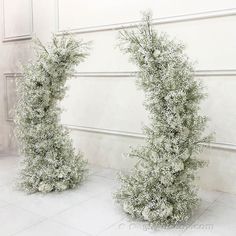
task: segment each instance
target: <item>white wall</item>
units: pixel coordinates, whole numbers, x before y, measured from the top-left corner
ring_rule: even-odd
[[[10,41],[0,43],[1,55],[4,55],[4,60],[0,60],[0,72],[2,78],[0,84],[1,99],[0,104],[4,104],[4,73],[19,72],[17,61],[25,62],[32,55],[29,46],[31,42],[30,38],[33,33],[44,42],[49,40],[51,32],[59,33],[65,30],[73,32],[76,38],[82,38],[87,41],[93,40],[91,54],[85,62],[78,66],[76,75],[68,82],[69,90],[67,96],[61,104],[65,110],[62,116],[62,123],[70,127],[76,149],[80,148],[91,163],[116,168],[129,168],[134,162],[123,157],[122,153],[127,152],[130,145],[137,145],[142,143],[142,123],[148,123],[147,115],[142,105],[144,94],[135,87],[135,78],[131,72],[138,69],[128,61],[127,55],[122,55],[117,46],[118,31],[122,26],[127,27],[136,23],[140,18],[140,11],[151,9],[153,13],[155,28],[181,40],[185,43],[187,52],[192,59],[198,61],[196,68],[196,79],[202,80],[209,95],[202,105],[203,112],[208,115],[211,120],[209,124],[209,131],[216,131],[216,137],[211,149],[204,152],[202,158],[210,160],[209,168],[201,171],[201,184],[208,188],[232,192],[236,192],[236,186],[233,181],[236,176],[236,168],[234,164],[236,159],[236,105],[236,46],[236,34],[234,30],[236,22],[236,4],[235,0],[141,0],[101,0],[97,1],[93,0],[47,0],[33,1],[32,8],[29,0],[3,0],[8,3],[4,5],[4,11],[5,39]],[[6,114],[5,107],[0,105],[0,151],[15,151],[15,142],[12,138],[11,122],[5,120]]]

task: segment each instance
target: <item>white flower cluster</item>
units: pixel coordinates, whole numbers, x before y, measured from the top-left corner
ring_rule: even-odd
[[[84,60],[87,55],[88,45],[69,36],[63,36],[59,38],[53,36],[52,43],[47,47],[43,46],[38,40],[36,49],[37,57],[35,61],[30,63],[24,67],[24,77],[17,80],[17,86],[18,102],[16,110],[16,133],[19,141],[19,145],[21,152],[24,157],[20,178],[20,187],[30,193],[40,191],[40,192],[61,191],[77,186],[83,180],[86,170],[85,166],[86,162],[83,159],[81,153],[75,154],[72,146],[72,142],[69,137],[68,132],[59,122],[60,109],[57,104],[64,96],[66,90],[65,83],[71,73],[74,66]]]
[[[121,176],[121,186],[115,196],[117,200],[122,206],[125,212],[134,217],[148,221],[152,224],[157,225],[174,225],[180,222],[185,221],[192,215],[194,209],[198,206],[199,200],[194,182],[196,178],[196,170],[200,167],[204,166],[205,162],[197,159],[196,155],[201,149],[200,142],[209,142],[210,136],[203,137],[203,133],[207,119],[199,114],[199,105],[204,96],[201,85],[193,76],[193,67],[188,58],[184,52],[184,47],[182,44],[169,39],[165,34],[160,34],[154,31],[151,25],[151,17],[149,13],[144,16],[144,23],[135,30],[121,31],[121,46],[125,53],[129,54],[132,60],[139,67],[139,77],[138,84],[144,91],[146,95],[145,106],[150,114],[151,126],[143,128],[146,135],[146,144],[137,149],[133,149],[128,155],[138,158],[138,162],[130,174]]]

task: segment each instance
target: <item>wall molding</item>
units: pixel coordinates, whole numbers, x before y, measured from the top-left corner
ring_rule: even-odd
[[[5,117],[6,121],[8,121],[13,122],[13,118],[9,116],[9,106],[8,95],[7,84],[7,80],[10,78],[14,78],[12,79],[18,78],[23,76],[22,73],[4,73],[4,101],[5,105],[4,107],[5,113]]]
[[[72,77],[100,77],[104,78],[109,77],[123,77],[121,78],[128,77],[136,77],[136,76],[138,72],[136,71],[125,71],[117,72],[119,71],[114,71],[112,72],[77,72],[73,73]],[[236,69],[230,69],[214,70],[208,69],[210,70],[195,70],[194,75],[196,77],[212,77],[231,76],[236,76]]]
[[[216,18],[227,17],[232,16],[236,16],[236,8],[231,8],[229,9],[224,9],[208,11],[199,12],[188,14],[175,15],[167,17],[154,18],[152,22],[153,25],[161,25],[168,24],[185,22],[202,20]],[[101,25],[86,27],[74,28],[66,30],[60,29],[60,27],[59,0],[56,0],[55,6],[56,10],[56,32],[59,36],[60,35],[67,33],[74,34],[80,34],[97,32],[106,31],[114,31],[126,28],[132,28],[136,27],[141,23],[143,22],[139,21],[135,21],[123,22],[112,24]]]
[[[94,133],[104,134],[108,135],[119,136],[135,138],[142,139],[145,137],[142,133],[130,132],[118,130],[106,129],[102,128],[98,128],[85,126],[71,125],[67,124],[63,124],[63,126],[64,126],[71,130],[75,130],[87,132]]]
[[[110,72],[77,72],[73,73],[72,77],[135,77],[137,73],[137,71],[122,71],[124,72],[120,71],[121,72],[117,71],[114,71]]]
[[[146,137],[141,133],[129,132],[125,131],[108,129],[99,128],[83,126],[74,125],[64,124],[62,125],[66,127],[70,130],[73,130],[85,132],[101,134],[108,135],[125,137],[139,139],[143,139]],[[226,150],[232,151],[236,151],[236,144],[231,143],[219,142],[210,142],[210,144],[204,143],[200,143],[204,146],[210,148]]]
[[[4,73],[4,76],[19,77],[23,77],[23,73],[19,72],[14,72],[16,73],[12,72],[8,72]]]
[[[28,40],[32,39],[33,35],[33,0],[28,0],[30,5],[30,22],[30,32],[27,34],[18,35],[12,36],[6,36],[5,31],[6,31],[5,18],[5,12],[4,1],[6,0],[2,0],[2,27],[3,31],[2,36],[2,42],[7,42],[23,40]]]
[[[100,71],[88,72],[79,72],[79,71],[74,73],[70,76],[75,77],[136,77],[138,71],[118,71],[104,72]],[[236,69],[223,69],[219,70],[215,69],[216,70],[210,69],[207,69],[203,70],[195,70],[194,75],[197,77],[212,77],[229,76],[231,77],[236,76]],[[9,72],[8,73],[4,73],[4,76],[18,77],[22,77],[23,75],[22,73],[18,72],[15,73]]]

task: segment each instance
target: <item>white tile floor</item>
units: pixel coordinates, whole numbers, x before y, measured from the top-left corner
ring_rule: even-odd
[[[45,195],[41,194],[26,195],[25,193],[15,190],[14,185],[16,175],[19,163],[19,157],[1,155],[0,158],[0,236],[8,236],[12,235],[21,236],[84,236],[92,235],[105,236],[145,236],[162,235],[164,236],[177,235],[189,236],[188,235],[236,236],[236,195],[226,194],[227,193],[202,191],[200,193],[203,200],[201,206],[189,223],[173,229],[159,229],[153,230],[146,224],[129,219],[114,202],[112,195],[118,185],[115,176],[116,174],[114,170],[91,166],[91,173],[86,181],[80,188],[60,193],[54,193]]]

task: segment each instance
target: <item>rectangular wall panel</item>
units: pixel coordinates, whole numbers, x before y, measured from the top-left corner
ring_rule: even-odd
[[[130,1],[122,0],[117,1],[103,0],[97,1],[91,0],[87,0],[86,3],[82,0],[58,0],[58,17],[59,15],[58,26],[59,30],[94,28],[94,29],[110,25],[123,24],[121,23],[132,22],[140,20],[140,12],[151,10],[155,18],[166,17],[170,17],[178,15],[192,14],[209,11],[216,11],[221,9],[232,8],[236,7],[234,0],[228,0],[224,1],[218,0],[199,1],[191,0],[151,0],[128,0]]]
[[[15,111],[14,110],[16,102],[16,80],[15,82],[16,76],[12,75],[8,74],[10,75],[5,75],[5,116],[7,120],[12,120],[14,119],[14,115]]]
[[[78,78],[74,78],[68,83],[69,89],[66,98],[62,101],[62,106],[65,110],[62,116],[62,123],[71,125],[96,128],[102,129],[123,131],[126,132],[132,132],[141,133],[142,123],[147,121],[146,113],[142,104],[144,99],[143,93],[136,88],[134,78],[124,78],[120,77],[116,78],[108,77],[80,77]]]
[[[149,124],[148,115],[143,105],[144,95],[135,85],[135,78],[102,78],[98,77],[88,78],[75,78],[68,83],[69,87],[68,94],[62,103],[62,108],[65,108],[62,117],[62,123],[73,126],[78,127],[92,128],[110,131],[109,130],[132,133],[142,133],[143,124]],[[209,95],[202,103],[202,114],[209,117],[208,127],[205,133],[215,133],[215,138],[214,142],[221,143],[227,143],[232,144],[236,143],[236,130],[231,128],[235,125],[236,116],[235,103],[234,99],[236,88],[236,75],[228,76],[219,75],[221,76],[212,75],[204,76],[199,75],[195,78],[201,80],[204,87],[204,91]]]
[[[155,29],[160,32],[165,32],[170,35],[171,38],[176,38],[176,40],[181,41],[186,45],[186,52],[192,61],[196,61],[196,69],[207,70],[212,69],[210,70],[232,69],[236,68],[236,59],[235,61],[236,49],[235,45],[236,39],[236,31],[232,30],[236,24],[236,16],[227,16],[229,17],[215,18],[202,20],[181,22],[175,24],[157,25],[156,24]],[[80,71],[129,71],[136,70],[135,66],[128,61],[128,55],[123,55],[118,46],[119,42],[118,37],[118,30],[108,31],[79,34],[75,37],[82,38],[86,41],[92,41],[92,46],[90,54],[83,64],[79,64],[78,69]]]
[[[33,25],[33,15],[32,0],[2,0],[3,2],[3,41],[10,41],[14,40],[27,39],[32,37]]]
[[[230,143],[236,144],[236,129],[234,129],[236,122],[236,108],[235,110],[236,102],[235,98],[236,84],[236,76],[227,76],[229,77],[221,76],[218,77],[208,77],[200,78],[205,86],[205,90],[208,94],[208,96],[205,100],[202,105],[202,109],[203,113],[207,115],[210,119],[208,123],[209,125],[209,131],[215,132],[215,142]]]

